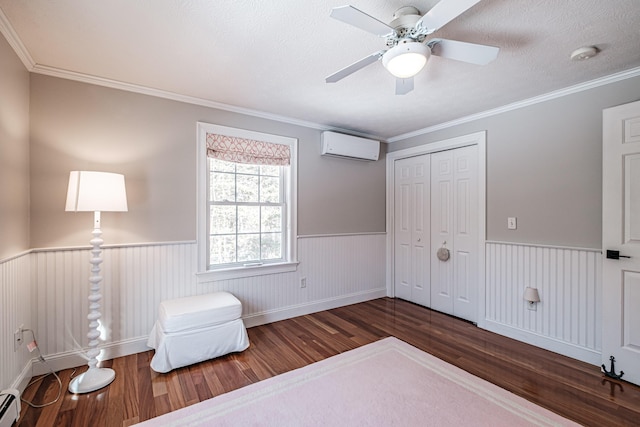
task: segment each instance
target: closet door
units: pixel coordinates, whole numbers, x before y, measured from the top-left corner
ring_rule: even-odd
[[[476,145],[437,153],[431,154],[431,262],[431,308],[472,321],[477,321],[477,290],[479,285],[478,270],[478,199],[477,166],[478,150]],[[438,250],[442,248],[449,250],[449,258],[445,260],[437,258]]]
[[[453,270],[454,260],[450,258],[454,251],[453,238],[453,207],[454,191],[453,150],[432,154],[431,165],[432,212],[431,219],[431,240],[430,244],[433,255],[430,259],[431,269],[431,308],[449,314],[453,314],[453,301],[454,297]],[[440,248],[448,249],[450,256],[448,260],[442,261],[437,258],[437,253]]]
[[[395,296],[425,306],[430,306],[430,292],[429,253],[430,238],[429,234],[430,222],[430,163],[429,154],[395,161],[394,237],[394,272]]]

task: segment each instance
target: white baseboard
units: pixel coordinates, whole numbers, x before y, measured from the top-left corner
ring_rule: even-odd
[[[286,307],[281,309],[256,313],[243,318],[246,327],[252,327],[309,314],[375,299],[385,297],[386,295],[386,286],[379,289],[332,298],[299,305]]]
[[[528,331],[516,328],[493,321],[484,319],[483,329],[529,344],[594,365],[600,366],[601,362],[601,353],[593,350],[533,333]]]
[[[34,374],[32,372],[33,360],[29,360],[22,371],[19,375],[14,381],[10,387],[18,390],[22,394],[31,380]]]
[[[88,362],[82,350],[76,350],[76,351],[60,353],[52,355],[45,356],[46,364],[36,359],[32,360],[33,368],[33,375],[40,375],[48,373],[51,369],[56,372],[60,370],[83,366]],[[144,336],[107,344],[101,347],[102,353],[100,357],[101,360],[108,360],[150,350],[146,345],[148,337]]]

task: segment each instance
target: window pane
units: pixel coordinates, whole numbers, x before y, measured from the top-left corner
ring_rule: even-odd
[[[212,158],[209,158],[209,165],[210,171],[233,172],[235,171],[235,163]]]
[[[260,206],[238,206],[238,233],[260,233]]]
[[[210,265],[232,263],[236,262],[236,258],[235,235],[223,235],[219,236],[210,236]]]
[[[211,174],[211,178],[210,187],[211,191],[210,196],[210,200],[218,202],[222,201],[235,202],[235,175],[228,173],[220,173],[216,172]]]
[[[210,228],[210,234],[232,234],[236,233],[236,206],[222,206],[216,205],[211,207]]]
[[[238,254],[237,261],[239,262],[260,261],[260,234],[238,234]]]
[[[237,173],[250,174],[258,175],[259,171],[259,167],[258,165],[254,165],[237,163],[236,165],[236,169]]]
[[[273,177],[261,177],[260,184],[260,202],[265,203],[280,203],[280,179]]]
[[[262,259],[265,260],[279,259],[282,258],[282,233],[262,233]]]
[[[261,206],[262,211],[261,222],[262,227],[261,232],[280,232],[282,227],[282,206]]]
[[[273,176],[278,177],[280,174],[280,166],[271,166],[263,165],[261,166],[260,167],[260,174],[263,176]]]
[[[258,202],[259,176],[241,175],[236,175],[237,183],[237,202]]]

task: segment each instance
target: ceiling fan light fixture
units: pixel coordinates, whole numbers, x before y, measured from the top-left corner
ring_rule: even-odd
[[[398,78],[409,78],[414,76],[422,70],[431,54],[430,48],[424,44],[413,41],[408,42],[402,42],[390,49],[383,55],[382,60],[384,67],[393,75]]]

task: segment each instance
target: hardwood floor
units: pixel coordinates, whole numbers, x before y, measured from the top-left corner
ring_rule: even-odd
[[[58,403],[41,409],[24,406],[19,426],[127,426],[210,398],[241,387],[318,361],[389,336],[393,336],[557,413],[588,426],[640,426],[640,387],[624,382],[606,380],[597,367],[531,346],[482,330],[467,322],[397,299],[384,298],[252,328],[248,331],[251,344],[249,350],[159,375],[150,369],[151,351],[115,359],[104,363],[116,371],[116,380],[107,388],[83,395],[72,395],[66,391],[72,370],[60,371],[64,392]],[[50,376],[26,390],[23,397],[38,403],[53,400],[58,392],[58,382]]]

